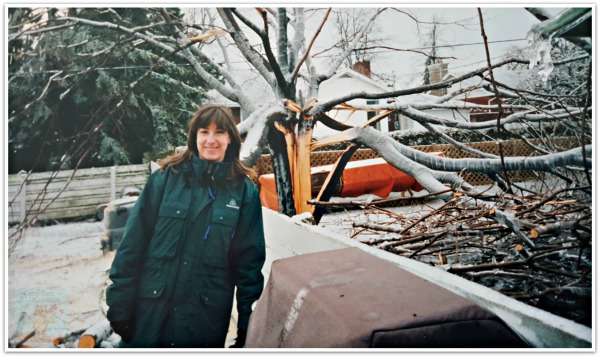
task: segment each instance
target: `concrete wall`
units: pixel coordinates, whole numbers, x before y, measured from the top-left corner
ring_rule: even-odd
[[[323,228],[305,224],[300,219],[290,218],[263,207],[263,214],[267,252],[267,260],[264,267],[265,277],[269,274],[271,265],[274,260],[302,254],[352,247],[357,247],[408,271],[475,302],[493,312],[506,322],[511,328],[534,347],[549,348],[583,348],[590,349],[592,345],[592,329],[528,305],[508,297],[493,290],[446,272],[440,269],[362,244],[351,239],[333,233]]]

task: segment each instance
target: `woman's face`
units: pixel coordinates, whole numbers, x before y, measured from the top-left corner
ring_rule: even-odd
[[[228,132],[218,128],[215,122],[211,122],[207,128],[199,128],[196,134],[196,141],[199,157],[208,161],[217,162],[221,162],[224,160],[226,151],[228,146],[231,141]]]

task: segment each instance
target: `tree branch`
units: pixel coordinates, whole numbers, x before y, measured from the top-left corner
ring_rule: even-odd
[[[437,89],[449,88],[451,86],[464,80],[478,75],[482,76],[490,68],[484,67],[470,72],[463,75],[434,84],[424,85],[417,87],[381,93],[369,93],[363,92],[355,93],[334,99],[324,103],[317,105],[312,109],[311,113],[313,116],[319,113],[328,111],[335,106],[342,103],[348,102],[354,99],[360,98],[367,99],[379,99],[397,97],[426,92]],[[503,66],[509,63],[529,63],[529,61],[518,59],[506,59],[492,66],[492,68],[495,68]],[[321,76],[320,81],[330,77],[325,76]]]
[[[321,31],[326,22],[331,11],[331,7],[330,9],[329,7],[320,25],[314,35],[311,41],[302,58],[298,63],[291,77],[291,81],[293,82],[297,76],[299,72],[302,65],[308,56],[313,45]]]
[[[324,74],[320,77],[321,81],[322,81],[331,77],[339,67],[344,60],[348,55],[356,46],[361,39],[367,34],[373,24],[375,20],[386,8],[380,8],[369,20],[358,34],[348,46],[343,53],[336,57]]]
[[[257,7],[257,10],[263,19],[263,23],[264,29],[261,29],[253,23],[246,17],[234,8],[226,9],[233,14],[256,33],[262,40],[265,53],[270,66],[275,76],[279,88],[282,94],[287,92],[288,84],[286,80],[281,66],[281,62],[278,62],[273,53],[268,32],[268,23],[267,12],[263,9]],[[285,93],[284,97],[288,96]]]
[[[250,47],[249,42],[235,21],[230,10],[222,8],[218,8],[219,14],[234,41],[244,57],[255,67],[271,87],[276,93],[277,81],[274,74],[267,68],[263,62],[264,59],[255,50]]]
[[[464,170],[471,172],[496,173],[501,170],[501,164],[499,159],[477,159],[469,158],[457,159],[434,156],[422,152],[399,143],[387,135],[372,128],[356,127],[316,142],[317,145],[321,145],[344,141],[356,141],[373,148],[383,157],[388,156],[393,156],[393,151],[397,151],[408,158],[431,169],[449,172],[459,172]],[[508,171],[533,170],[548,171],[568,165],[583,166],[583,162],[589,159],[581,157],[581,147],[554,154],[532,157],[507,157],[504,162]],[[586,145],[586,153],[591,153],[592,145]],[[405,167],[395,166],[404,172]]]

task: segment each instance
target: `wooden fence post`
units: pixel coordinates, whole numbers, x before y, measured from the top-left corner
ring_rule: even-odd
[[[116,199],[116,168],[115,166],[111,166],[110,171],[110,175],[111,175],[110,179],[111,191],[110,196],[110,200],[112,201]]]
[[[22,223],[26,220],[27,206],[27,174],[24,170],[20,172],[21,182],[21,187],[20,196],[19,203],[20,201],[19,214],[19,222]]]

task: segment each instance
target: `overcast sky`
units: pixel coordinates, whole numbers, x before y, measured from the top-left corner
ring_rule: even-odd
[[[389,9],[380,15],[371,37],[386,40],[380,44],[406,51],[398,51],[387,48],[374,49],[369,52],[373,78],[400,89],[420,84],[424,72],[426,57],[414,51],[430,52],[426,45],[426,38],[431,29],[433,20],[437,20],[437,55],[443,57],[449,65],[449,73],[460,74],[486,65],[486,55],[477,8],[475,4],[452,5],[454,4],[439,4],[400,5],[397,10]],[[525,9],[523,4],[481,4],[484,24],[492,62],[501,59],[510,47],[528,48],[527,34],[531,27],[539,21]],[[311,10],[306,13],[305,37],[308,45],[324,16],[327,4],[294,4]],[[328,48],[339,39],[335,25],[335,16],[331,15],[316,41],[311,53],[319,53]],[[349,9],[375,12],[374,7],[366,7],[364,3],[358,4],[341,4],[333,3],[334,10]],[[313,62],[322,70],[331,62],[334,53],[330,51],[319,55]],[[242,4],[236,6],[249,17],[259,21],[253,8],[260,4]],[[564,9],[564,4],[543,5],[552,12],[557,13]],[[247,34],[257,46],[261,41],[248,30]],[[242,66],[245,60],[239,56],[231,61]],[[379,4],[376,8],[398,6],[398,4]],[[272,5],[266,3],[261,5],[270,7],[289,6],[284,4]]]
[[[420,5],[416,7],[402,7],[401,9],[423,22],[430,22],[434,19],[441,23],[437,28],[438,56],[449,57],[443,61],[448,62],[450,73],[463,73],[486,65],[486,56],[477,8],[475,5],[454,6],[444,6]],[[526,36],[531,27],[539,21],[521,6],[482,5],[485,31],[489,45],[492,62],[501,58],[511,46],[527,47],[528,43]],[[424,38],[431,30],[431,24],[423,23],[418,26],[412,17],[398,11],[387,11],[382,14],[378,24],[379,34],[374,36],[387,38],[387,46],[402,49],[415,49],[426,52],[431,51],[425,48]],[[397,51],[386,49],[372,50],[371,67],[375,74],[386,74],[396,79],[396,85],[404,86],[415,84],[422,78],[426,57],[415,52]],[[329,34],[329,42],[326,35],[319,39],[317,46],[327,48],[333,38],[331,34],[336,32],[331,21],[322,33]],[[564,8],[555,7],[550,10],[556,13]],[[322,20],[322,15],[316,17]]]

